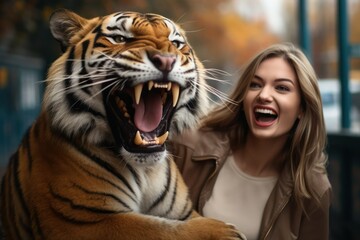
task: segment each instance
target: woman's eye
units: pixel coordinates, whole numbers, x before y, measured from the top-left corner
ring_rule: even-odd
[[[172,43],[176,48],[181,49],[183,47],[185,43],[178,40],[173,40]]]
[[[284,92],[290,91],[289,87],[281,85],[276,87],[279,91],[286,91]]]
[[[250,84],[250,88],[254,89],[259,88],[262,86],[260,84],[255,82],[251,82]]]

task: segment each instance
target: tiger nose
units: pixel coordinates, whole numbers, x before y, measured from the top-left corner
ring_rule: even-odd
[[[155,54],[151,59],[152,62],[156,68],[164,72],[170,72],[173,68],[176,58],[176,56],[174,55]]]

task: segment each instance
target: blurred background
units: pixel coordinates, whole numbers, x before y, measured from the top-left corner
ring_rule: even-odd
[[[222,70],[229,74],[217,76],[225,82],[209,81],[211,85],[225,93],[229,92],[233,83],[239,78],[243,64],[257,52],[273,43],[284,42],[292,42],[302,48],[312,63],[319,78],[328,135],[329,175],[334,190],[333,203],[331,209],[331,239],[360,239],[360,44],[360,0],[271,0],[102,0],[51,0],[1,0],[0,5],[0,178],[9,158],[21,141],[21,137],[40,111],[45,78],[48,66],[61,54],[59,45],[51,36],[48,23],[49,17],[56,8],[68,8],[87,18],[108,14],[119,11],[128,10],[157,13],[165,16],[180,24],[187,32],[188,39],[207,69],[213,68]]]

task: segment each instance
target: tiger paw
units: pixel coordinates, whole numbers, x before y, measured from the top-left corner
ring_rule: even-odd
[[[246,236],[242,233],[237,230],[234,225],[225,223],[221,221],[209,218],[201,217],[197,217],[189,220],[185,223],[185,228],[184,230],[186,235],[191,236],[191,239],[216,240],[246,240]]]

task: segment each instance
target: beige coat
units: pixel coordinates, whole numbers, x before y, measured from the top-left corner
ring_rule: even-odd
[[[329,233],[329,212],[331,193],[331,187],[328,178],[325,174],[313,173],[314,180],[312,184],[315,184],[317,192],[321,198],[321,207],[315,204],[315,201],[309,200],[304,200],[304,205],[308,216],[306,216],[303,210],[296,203],[293,194],[293,182],[291,176],[290,171],[286,171],[287,167],[285,166],[266,204],[264,211],[260,230],[259,239],[289,240],[293,239],[318,240],[328,239]],[[217,177],[219,172],[229,153],[230,149],[229,140],[224,133],[210,132],[197,132],[190,134],[188,133],[169,142],[168,150],[172,153],[177,164],[189,188],[190,194],[195,208],[201,215],[205,202],[209,199]]]

